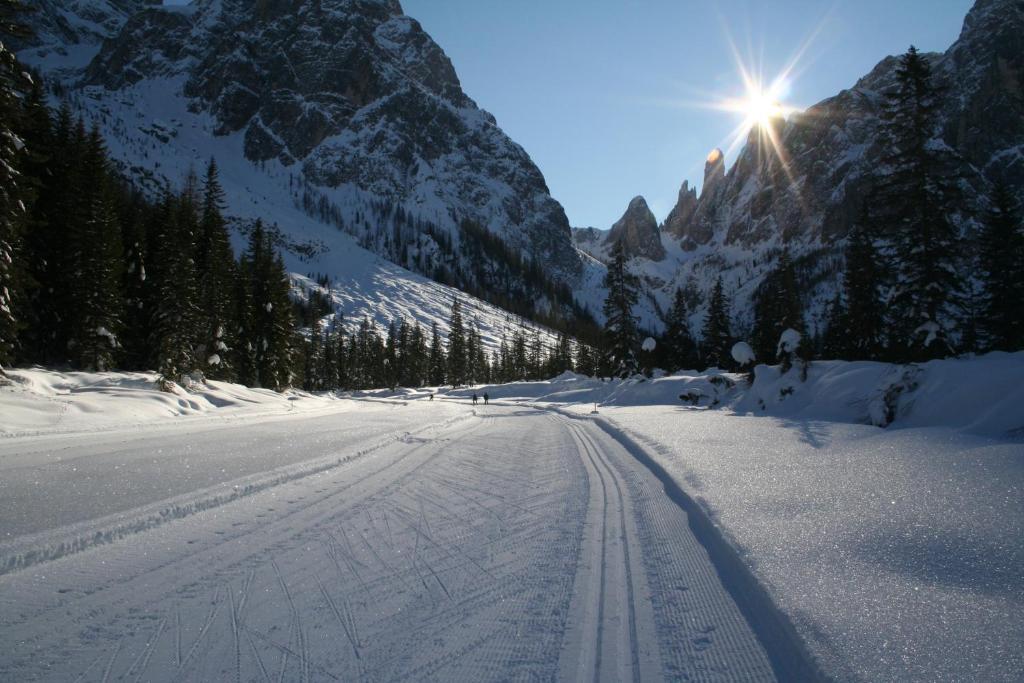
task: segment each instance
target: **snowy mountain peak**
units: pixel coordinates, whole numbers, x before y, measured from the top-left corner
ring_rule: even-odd
[[[840,251],[886,153],[881,128],[882,104],[896,82],[897,57],[889,56],[851,87],[784,121],[773,122],[781,153],[768,149],[755,129],[729,171],[722,150],[714,148],[705,160],[704,184],[698,199],[685,186],[663,228],[664,250],[652,249],[649,262],[633,264],[664,311],[679,286],[688,292],[698,321],[712,284],[722,275],[740,330],[751,321],[751,300],[766,275],[774,266],[784,243],[814,286],[806,295],[806,319],[814,329],[842,274]],[[1024,199],[1024,4],[1019,0],[978,0],[967,16],[961,36],[946,52],[924,55],[931,66],[935,83],[944,92],[938,117],[940,138],[964,161],[959,171],[966,188],[970,211],[977,213],[992,182],[1001,179]]]
[[[725,176],[725,156],[721,149],[715,148],[708,154],[705,164],[703,189],[706,191]]]
[[[143,9],[160,5],[163,0],[35,0],[29,4],[33,11],[24,19],[31,24],[33,31],[28,38],[12,40],[12,47],[23,61],[34,64],[46,64],[49,77],[60,79],[73,77],[94,57],[104,40],[114,37],[129,18]]]
[[[102,31],[46,32],[44,22],[34,27],[45,38],[21,56],[51,79],[60,80],[79,113],[99,125],[116,162],[126,174],[156,193],[215,156],[225,178],[229,212],[240,226],[258,217],[275,224],[280,246],[292,253],[290,265],[301,271],[338,272],[346,259],[330,251],[340,229],[368,250],[403,267],[459,287],[523,304],[543,315],[573,315],[570,285],[577,285],[583,269],[563,207],[551,197],[545,179],[530,157],[465,93],[449,57],[394,0],[196,0],[188,6],[156,6],[149,0],[77,0],[71,5],[45,0],[71,26],[88,27],[95,8],[103,9]],[[90,42],[75,47],[78,35],[88,35]]]

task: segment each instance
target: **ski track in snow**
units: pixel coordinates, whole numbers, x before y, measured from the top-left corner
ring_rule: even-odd
[[[667,497],[660,482],[616,441],[590,423],[539,410],[502,406],[477,409],[447,401],[403,407],[422,428],[388,433],[397,423],[381,422],[373,452],[292,478],[278,479],[248,495],[58,558],[0,575],[0,680],[92,681],[551,680],[775,680],[769,658],[687,523],[686,513]],[[331,430],[320,416],[278,421],[248,448],[275,450],[314,430],[325,449],[308,457],[336,457],[359,422],[358,412],[347,412]],[[222,440],[237,437],[238,425],[203,433],[205,456],[225,459]],[[141,435],[135,447],[157,447]],[[62,526],[45,531],[59,537]]]

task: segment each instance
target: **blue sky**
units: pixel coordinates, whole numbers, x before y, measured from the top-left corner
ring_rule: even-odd
[[[787,101],[804,108],[849,87],[886,55],[904,52],[911,42],[923,50],[944,50],[956,39],[972,0],[774,0],[401,0],[407,14],[419,20],[452,59],[467,93],[497,117],[500,126],[527,150],[546,177],[553,196],[564,205],[573,226],[611,227],[635,195],[644,194],[660,221],[673,206],[682,180],[701,183],[706,153],[723,143],[741,119],[739,115],[682,104],[743,94],[744,89],[735,64],[729,35],[747,62],[760,63],[768,79],[786,67],[795,52],[814,35],[793,79]]]

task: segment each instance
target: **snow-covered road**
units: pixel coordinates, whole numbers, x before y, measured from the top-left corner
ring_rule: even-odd
[[[419,401],[406,404],[344,402],[337,414],[300,415],[223,425],[147,428],[134,433],[35,438],[31,449],[0,443],[0,516],[0,680],[292,681],[347,680],[774,680],[778,654],[766,651],[679,508],[656,477],[595,424],[532,408]]]

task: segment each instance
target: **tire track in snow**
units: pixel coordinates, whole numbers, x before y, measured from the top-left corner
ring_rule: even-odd
[[[240,637],[238,619],[238,614],[233,591],[229,583],[226,588],[229,599],[229,604],[234,651],[234,659],[235,679],[236,683],[240,683],[241,679],[241,656]]]
[[[124,638],[122,637],[117,643],[106,665],[102,678],[102,683],[108,683],[112,670],[113,666],[122,647]]]
[[[236,480],[241,483],[226,492],[216,493],[230,486],[232,482],[223,482],[218,485],[169,500],[157,507],[150,506],[111,516],[117,521],[107,522],[100,520],[86,524],[70,536],[54,539],[55,530],[20,537],[10,544],[0,544],[0,576],[115,542],[206,511],[223,506],[274,488],[333,470],[398,443],[410,443],[410,431],[400,435],[392,434],[384,440],[342,457],[319,458],[310,463],[289,467],[285,471],[269,472]],[[468,419],[471,416],[458,416],[441,423],[416,430],[415,434],[446,428]],[[350,483],[340,491],[346,490],[387,469],[401,461],[404,457],[390,463],[379,471]],[[417,442],[421,446],[429,445],[433,441],[425,439]],[[405,453],[405,458],[418,450],[414,448]],[[134,515],[124,522],[125,515]]]
[[[272,680],[253,639],[250,631],[244,628],[243,630],[249,643],[251,649],[253,653],[254,657],[266,683],[272,683]]]
[[[635,589],[630,558],[630,535],[627,528],[625,498],[617,475],[612,470],[594,442],[581,429],[580,436],[589,443],[591,456],[595,456],[599,464],[603,466],[616,490],[616,498],[618,502],[619,516],[619,524],[622,553],[622,562],[625,573],[629,614],[629,624],[633,678],[637,681],[641,680],[638,650],[639,646],[639,640],[637,636],[637,623]]]
[[[179,529],[155,532],[151,538],[166,544],[154,563],[128,544],[112,548],[108,558],[126,571],[127,581],[100,585],[119,606],[112,615],[122,633],[137,608],[167,613],[167,622],[144,680],[220,679],[283,680],[450,678],[459,680],[552,679],[557,672],[559,635],[564,626],[585,495],[578,456],[561,446],[569,439],[564,428],[556,432],[547,423],[516,417],[514,421],[493,421],[482,434],[459,428],[455,447],[445,444],[396,446],[354,468],[286,490],[284,498],[304,501],[297,504],[255,500],[251,508],[277,507],[265,521],[230,532],[236,513],[182,522]],[[95,653],[103,656],[92,668],[93,680],[115,643],[107,633],[63,666],[84,666]],[[438,601],[436,607],[420,590],[404,591],[401,585],[415,575],[408,563],[415,547],[416,564]],[[229,591],[227,597],[215,593],[219,609],[206,633],[191,643],[209,610],[213,589]],[[113,672],[138,645],[154,629],[150,625],[125,642]],[[355,676],[337,623],[359,650],[360,676]],[[172,544],[195,536],[198,529],[210,532],[210,542],[174,549]],[[317,577],[335,604],[336,613],[309,590]],[[100,602],[98,594],[70,606],[81,613]],[[508,453],[495,458],[494,439],[511,445]],[[239,643],[233,654],[227,628],[238,629]],[[231,657],[241,658],[241,674],[231,672]],[[18,669],[30,673],[55,662]],[[89,566],[95,553],[75,560]],[[325,629],[336,637],[321,642]],[[349,605],[341,596],[360,596]],[[9,576],[11,585],[28,580]],[[213,537],[222,528],[232,535]],[[437,482],[455,481],[454,489]],[[42,618],[57,618],[57,609]]]
[[[101,653],[74,679],[73,683],[79,683],[84,680],[90,671],[100,662],[104,655]]]
[[[348,615],[348,620],[343,614],[324,586],[319,576],[316,576],[316,581],[325,600],[338,620],[353,650],[355,656],[357,660],[361,659],[360,648],[356,637],[354,634],[354,624],[350,625],[351,615],[350,610],[346,609],[344,613]]]
[[[579,573],[572,612],[575,616],[560,663],[560,677],[567,679],[605,681],[641,680],[646,672],[660,672],[660,665],[643,646],[638,634],[637,581],[633,568],[637,551],[631,555],[629,547],[637,542],[627,520],[628,499],[619,480],[619,475],[608,463],[600,448],[585,431],[573,423],[566,423],[590,477],[591,500],[587,509],[589,533],[584,542]],[[654,623],[645,624],[644,633],[654,633]],[[654,616],[645,610],[644,621],[652,621]]]
[[[819,662],[809,653],[806,645],[795,629],[789,616],[780,609],[737,551],[723,535],[706,511],[650,454],[633,435],[602,418],[594,419],[583,418],[555,409],[559,413],[575,422],[592,422],[602,433],[621,447],[629,457],[640,463],[661,485],[668,499],[686,514],[689,534],[702,548],[706,558],[713,568],[717,585],[728,594],[758,643],[758,647],[749,649],[743,656],[749,667],[743,678],[751,680],[775,679],[779,680],[820,681],[831,680],[821,671]],[[765,657],[770,669],[767,676],[762,671]]]
[[[218,613],[222,603],[219,593],[219,589],[216,589],[213,599],[214,603],[196,639],[184,659],[179,666],[179,670],[186,668],[197,651]]]
[[[300,612],[297,607],[291,592],[275,559],[271,559],[271,564],[274,570],[283,593],[286,598],[291,616],[293,629],[296,635],[297,646],[301,678],[304,683],[309,680],[309,657],[308,646],[302,623]]]
[[[139,667],[138,673],[135,678],[136,683],[142,680],[143,675],[149,662],[156,645],[167,623],[167,617],[164,617],[159,623],[155,633],[150,639],[140,654],[121,678],[128,678]]]

